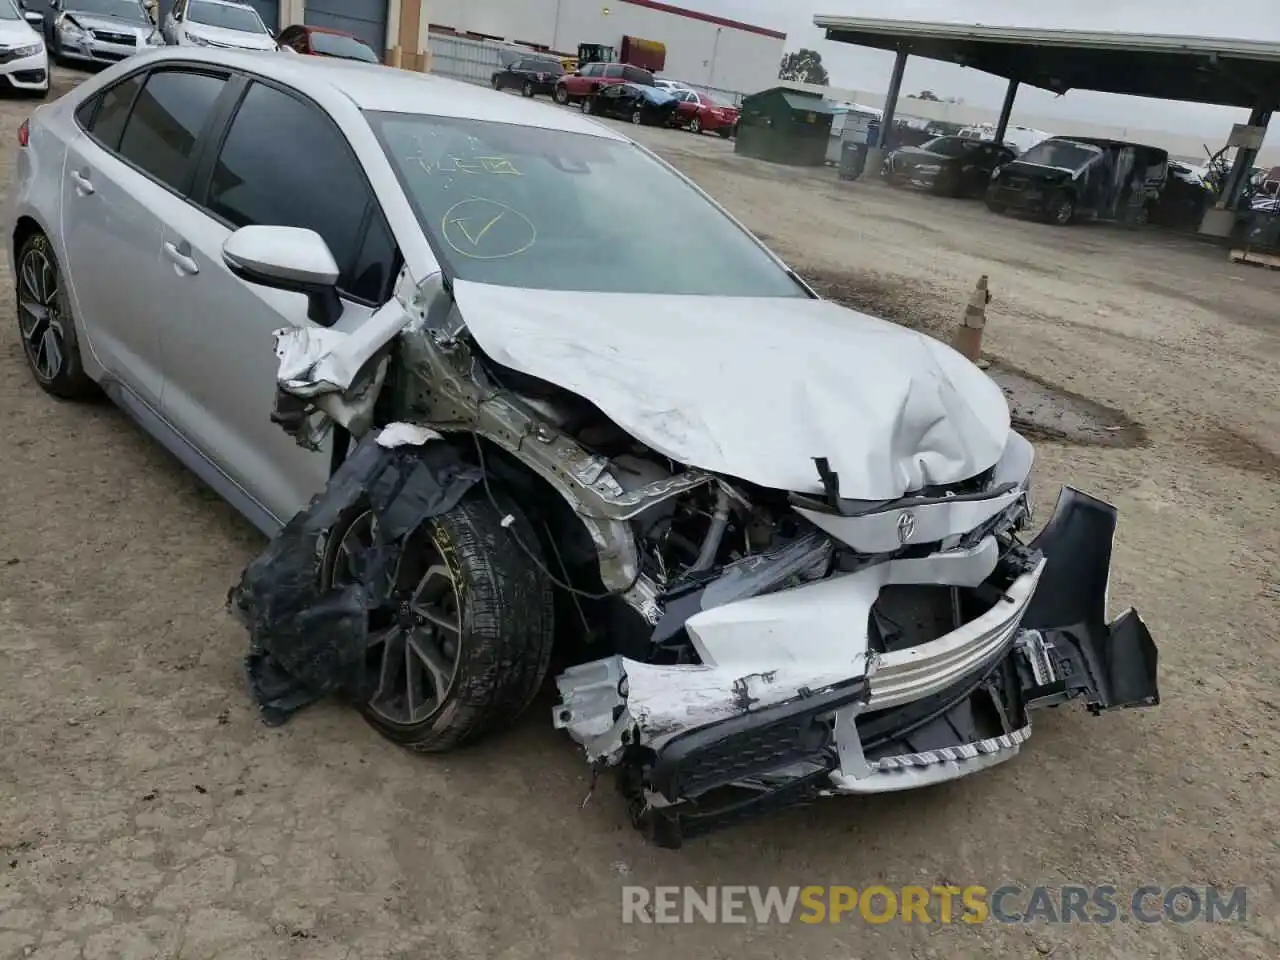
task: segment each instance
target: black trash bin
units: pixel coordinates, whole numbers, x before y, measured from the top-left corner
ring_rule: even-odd
[[[864,173],[869,149],[865,143],[859,143],[847,141],[842,143],[839,167],[839,180],[856,180]]]

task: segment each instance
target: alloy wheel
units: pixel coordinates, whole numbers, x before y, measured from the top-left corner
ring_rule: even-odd
[[[643,120],[642,112],[638,109],[632,112],[631,122],[636,125],[640,125]]]
[[[66,345],[58,273],[46,253],[40,249],[29,249],[24,256],[19,269],[18,301],[20,333],[25,354],[38,380],[45,384],[52,382],[62,371],[65,363]]]
[[[413,541],[414,550],[405,552],[394,574],[394,612],[371,628],[365,661],[366,689],[372,690],[366,708],[390,723],[404,725],[420,723],[440,709],[455,682],[461,657],[461,606],[454,578],[433,540],[427,535]],[[357,575],[359,555],[372,547],[377,538],[376,518],[367,511],[354,519],[334,551],[332,573],[334,584]]]
[[[702,131],[702,126],[699,118],[695,116],[690,123],[690,131],[695,134],[700,134]]]

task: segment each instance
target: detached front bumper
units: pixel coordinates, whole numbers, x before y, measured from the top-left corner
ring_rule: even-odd
[[[655,666],[614,658],[573,668],[557,678],[563,701],[554,720],[583,743],[592,762],[618,762],[633,821],[662,846],[679,846],[682,840],[824,795],[902,790],[956,779],[1015,757],[1029,736],[1031,710],[1082,697],[1091,711],[1158,704],[1157,651],[1148,629],[1133,610],[1108,624],[1105,613],[1116,509],[1074,490],[1064,489],[1053,518],[1028,549],[1025,569],[986,613],[934,641],[883,654],[862,654],[855,663],[808,670],[794,663],[739,677],[740,668]],[[823,610],[836,615],[858,609],[855,603],[841,608],[839,577],[741,603],[754,605],[750,620],[787,628],[769,616],[790,600],[801,599],[791,630],[819,629]],[[621,757],[608,757],[619,742],[625,744]],[[757,641],[744,629],[744,644]]]
[[[64,59],[105,64],[118,63],[139,52],[149,48],[134,42],[126,43],[98,39],[91,36],[87,36],[74,39],[62,38],[60,54]]]

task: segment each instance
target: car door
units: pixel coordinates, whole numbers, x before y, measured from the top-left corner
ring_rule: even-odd
[[[304,450],[271,419],[276,393],[275,329],[310,325],[307,297],[245,282],[232,275],[222,259],[223,244],[237,227],[259,224],[315,229],[327,242],[342,272],[338,284],[344,310],[334,329],[353,330],[389,299],[399,266],[396,245],[364,173],[342,132],[321,108],[293,91],[256,80],[248,82],[218,150],[202,160],[189,205],[174,203],[166,214],[165,249],[172,258],[154,295],[162,302],[182,305],[165,329],[163,345],[169,375],[162,400],[165,417],[212,463],[279,523],[285,522],[323,488],[331,468],[332,442],[319,451]]]
[[[180,202],[194,174],[196,144],[226,84],[228,72],[159,68],[148,73],[139,72],[110,87],[77,111],[77,121],[88,129],[68,147],[64,172],[61,228],[76,311],[91,351],[109,374],[156,410],[160,403],[165,374],[160,330],[172,306],[158,299],[156,285],[164,276],[162,216],[166,200]]]
[[[693,91],[683,90],[672,91],[677,100],[677,110],[681,124],[688,125],[698,115],[700,106],[699,98]]]
[[[629,116],[629,99],[630,89],[620,84],[614,84],[601,88],[596,98],[596,112],[606,116],[616,117]]]

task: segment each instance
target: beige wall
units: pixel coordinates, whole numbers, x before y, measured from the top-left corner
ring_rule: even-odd
[[[386,0],[388,6],[386,48],[383,52],[384,63],[413,70],[424,71],[429,70],[429,55],[426,50],[428,29],[427,5],[431,0]],[[305,12],[306,0],[280,0],[280,28],[293,24],[305,22]]]

